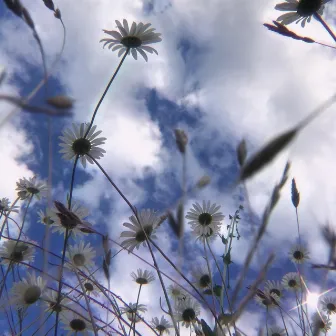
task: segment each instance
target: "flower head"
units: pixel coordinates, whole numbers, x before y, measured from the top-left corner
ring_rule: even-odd
[[[301,26],[304,27],[306,22],[310,22],[312,16],[316,13],[323,15],[324,5],[330,0],[284,0],[287,1],[276,5],[274,9],[282,11],[287,11],[290,13],[286,13],[278,17],[277,20],[282,24],[287,25],[296,21],[296,23],[301,22]]]
[[[155,280],[155,276],[154,276],[153,272],[146,270],[144,271],[140,269],[138,269],[137,272],[137,274],[133,272],[132,271],[131,275],[135,282],[141,285],[149,284],[151,282]]]
[[[286,334],[286,333],[284,329],[277,326],[272,326],[268,328],[268,332],[267,335],[272,336],[285,336]]]
[[[323,314],[315,313],[312,318],[312,325],[314,329],[314,334],[319,334],[319,332],[326,332],[331,329],[331,324],[330,317]],[[318,330],[318,333],[315,333],[315,330]]]
[[[162,316],[160,320],[157,317],[153,318],[151,323],[153,328],[157,330],[160,335],[164,335],[162,334],[165,333],[170,334],[169,329],[173,327],[171,323]]]
[[[283,298],[283,285],[278,281],[273,281],[267,280],[269,281],[266,281],[264,289],[265,294],[272,295],[276,295],[280,301],[281,298]]]
[[[10,202],[8,198],[2,198],[0,201],[0,217],[4,212],[4,214],[8,214],[10,210],[10,212],[14,212],[18,213],[19,209],[19,206],[10,206]]]
[[[115,21],[117,25],[119,31],[114,31],[102,30],[107,34],[113,37],[111,38],[105,38],[99,41],[101,42],[105,42],[104,47],[109,43],[109,48],[113,51],[119,50],[118,54],[119,58],[127,49],[128,53],[132,52],[132,55],[135,60],[137,59],[137,53],[138,51],[147,62],[148,58],[145,52],[154,53],[158,54],[154,48],[147,46],[150,44],[159,42],[162,40],[159,33],[154,32],[156,28],[148,28],[152,25],[150,23],[144,24],[141,22],[137,24],[134,21],[130,29],[128,23],[124,18],[123,22],[123,26],[118,20]]]
[[[76,237],[77,234],[81,234],[85,233],[85,229],[86,229],[92,225],[83,219],[89,215],[88,209],[84,207],[78,203],[74,201],[70,204],[72,205],[69,211],[61,202],[55,201],[55,209],[51,210],[51,220],[54,222],[51,224],[53,228],[53,232],[57,232],[65,234],[67,230],[72,232]]]
[[[305,261],[309,259],[309,254],[308,250],[302,245],[298,244],[296,245],[294,245],[289,253],[289,256],[292,262],[294,263],[301,264],[305,262]]]
[[[120,236],[126,238],[121,244],[123,247],[127,248],[129,252],[132,252],[135,246],[138,250],[141,245],[146,246],[146,237],[156,238],[154,232],[157,226],[161,219],[156,215],[154,211],[149,209],[143,209],[138,216],[140,223],[139,223],[137,218],[133,214],[130,218],[131,223],[126,222],[122,225],[132,230],[130,231],[123,231]]]
[[[69,261],[68,267],[74,267],[82,270],[86,270],[87,269],[94,266],[94,261],[93,259],[95,258],[96,254],[95,250],[91,247],[90,243],[84,244],[84,242],[80,240],[80,243],[72,246],[69,246],[66,252],[66,256]]]
[[[80,314],[76,313],[72,310],[68,310],[65,314],[60,315],[60,320],[64,326],[63,326],[65,330],[68,330],[67,336],[74,335],[78,335],[89,336],[91,331],[93,330],[92,323],[91,325],[90,318],[86,312],[84,311]]]
[[[28,274],[27,278],[19,282],[15,282],[11,290],[10,303],[11,305],[15,305],[19,308],[25,309],[39,300],[42,294],[46,284],[44,280],[40,276],[36,277],[35,273],[30,273],[32,274]]]
[[[18,192],[18,196],[21,200],[25,200],[29,197],[33,197],[34,196],[39,200],[46,195],[46,193],[48,189],[45,183],[41,181],[41,182],[37,181],[37,180],[36,176],[33,177],[28,179],[24,178],[18,180],[20,181],[16,183],[17,187],[16,189]]]
[[[322,310],[329,315],[334,314],[336,314],[336,297],[334,296],[327,296],[329,297],[324,297],[321,301]]]
[[[53,213],[52,212],[50,209],[46,209],[46,211],[39,210],[38,214],[39,218],[39,222],[47,226],[54,224],[54,222],[52,218]]]
[[[192,269],[192,275],[194,280],[193,282],[195,285],[197,287],[204,290],[205,289],[209,289],[207,288],[211,287],[211,272],[209,275],[209,271],[208,269],[203,263],[199,263],[197,266]]]
[[[203,200],[203,206],[196,202],[193,206],[194,208],[189,211],[185,217],[190,220],[189,223],[190,224],[194,234],[197,236],[197,239],[215,238],[220,229],[221,222],[224,218],[224,215],[220,212],[218,212],[221,206],[216,206],[216,204],[211,204],[209,200],[207,203]]]
[[[188,297],[184,300],[180,301],[178,305],[177,304],[176,315],[176,320],[183,323],[182,324],[182,325],[188,328],[189,326],[195,322],[197,317],[200,313],[200,306],[198,302],[197,302],[193,299],[189,297]]]
[[[34,259],[34,249],[31,245],[21,241],[11,240],[6,240],[0,247],[0,256],[2,259],[1,263],[4,264],[17,263],[24,262],[29,263],[27,262],[32,262]]]
[[[94,282],[89,280],[85,278],[84,277],[81,281],[87,295],[92,297],[93,296],[98,297],[99,295],[99,289]]]
[[[126,305],[120,309],[122,313],[126,313],[127,317],[131,322],[136,323],[140,321],[141,319],[141,315],[140,317],[139,312],[146,312],[147,310],[146,306],[142,304],[135,304],[129,303],[128,307],[127,305]]]
[[[289,272],[282,278],[281,282],[284,287],[285,288],[290,291],[297,291],[301,290],[301,282],[299,274],[295,272]]]
[[[72,301],[64,295],[61,294],[61,298],[59,304],[58,301],[58,291],[49,289],[43,294],[42,298],[44,302],[45,306],[45,311],[48,313],[53,312],[58,313],[63,315],[63,314],[67,312],[67,307],[72,305]]]
[[[279,298],[276,294],[267,294],[260,290],[257,290],[255,295],[254,298],[257,304],[258,304],[264,308],[269,309],[271,309],[277,307],[277,305]]]
[[[179,301],[183,300],[187,297],[187,293],[183,290],[184,289],[176,284],[171,284],[168,288],[168,292],[171,297],[174,301],[178,303]]]
[[[81,162],[84,168],[86,167],[86,161],[94,165],[94,161],[90,158],[92,157],[97,160],[104,156],[105,150],[97,146],[105,143],[106,138],[102,137],[98,138],[97,137],[102,131],[95,132],[97,126],[92,126],[90,130],[85,138],[84,137],[89,126],[89,124],[80,123],[80,126],[73,123],[73,129],[69,128],[63,131],[63,135],[59,137],[63,141],[59,144],[61,148],[60,153],[63,153],[63,158],[66,160],[70,160],[77,156],[79,156]]]

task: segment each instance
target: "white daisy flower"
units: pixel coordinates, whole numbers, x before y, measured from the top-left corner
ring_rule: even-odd
[[[9,211],[18,213],[19,211],[19,206],[14,206],[12,207],[8,198],[2,198],[0,201],[0,217],[3,213],[7,214]]]
[[[42,181],[37,181],[37,180],[36,176],[33,177],[28,179],[24,178],[18,180],[20,181],[16,183],[17,187],[16,189],[18,192],[18,197],[22,200],[24,200],[31,196],[34,196],[39,200],[46,195],[48,189],[46,183]]]
[[[167,290],[168,290],[168,294],[172,297],[175,302],[178,302],[182,300],[185,300],[187,296],[188,295],[186,291],[182,290],[184,289],[174,283],[169,286]]]
[[[319,16],[323,14],[324,6],[329,0],[284,0],[287,1],[276,5],[274,9],[282,11],[287,11],[290,13],[286,13],[278,17],[277,19],[281,24],[286,25],[290,24],[296,21],[296,23],[301,22],[301,26],[304,27],[306,22],[310,23],[312,15],[318,12]]]
[[[88,222],[83,220],[88,216],[89,212],[87,208],[72,200],[70,211],[64,206],[61,202],[55,201],[55,209],[51,209],[51,220],[55,223],[51,224],[54,232],[58,232],[65,235],[67,229],[72,231],[73,235],[75,236],[79,234],[85,234],[85,230],[92,225]]]
[[[293,246],[289,253],[289,257],[292,262],[297,264],[301,264],[305,262],[305,261],[309,259],[309,252],[303,245],[297,244]]]
[[[138,305],[130,303],[128,304],[130,305],[121,308],[120,310],[122,313],[126,313],[127,317],[131,322],[136,323],[140,321],[141,319],[141,315],[140,317],[139,312],[146,312],[147,310],[146,306],[142,304],[138,304]]]
[[[255,300],[257,304],[258,304],[262,307],[267,309],[271,309],[277,307],[278,297],[276,294],[273,294],[269,295],[258,289],[254,297]]]
[[[283,285],[279,282],[281,281],[273,281],[269,280],[265,282],[264,291],[266,295],[276,295],[279,299],[279,300],[283,298]]]
[[[182,322],[182,325],[188,328],[188,327],[194,323],[195,323],[197,317],[200,313],[200,306],[198,302],[197,302],[193,299],[189,297],[186,298],[186,299],[179,302],[176,309],[176,319],[178,322]]]
[[[300,291],[301,289],[301,282],[299,274],[295,272],[289,272],[282,278],[281,282],[284,287],[285,288],[290,291]]]
[[[140,269],[138,269],[137,272],[137,274],[133,272],[132,271],[131,275],[134,281],[140,285],[145,285],[155,280],[155,276],[154,276],[153,272],[146,270],[144,271]]]
[[[203,239],[212,237],[216,237],[216,235],[219,231],[221,223],[225,216],[220,212],[218,212],[221,206],[216,206],[216,204],[211,204],[209,200],[207,203],[203,200],[203,207],[198,203],[193,204],[194,209],[190,209],[190,210],[185,217],[190,220],[189,223],[190,224],[194,234],[199,238],[197,239]]]
[[[198,263],[197,268],[195,267],[192,268],[192,272],[193,282],[195,286],[202,290],[206,289],[211,288],[211,274],[209,274],[208,267],[202,263]]]
[[[119,58],[129,47],[128,55],[131,52],[134,59],[137,60],[137,51],[148,62],[148,58],[145,52],[154,53],[158,54],[154,48],[148,46],[149,44],[156,43],[162,41],[159,33],[154,32],[156,28],[148,28],[152,25],[150,23],[144,24],[141,22],[137,24],[134,21],[130,29],[127,20],[123,19],[123,25],[117,20],[115,20],[117,27],[119,31],[114,31],[102,30],[107,34],[114,38],[105,38],[99,41],[101,42],[105,42],[104,47],[109,43],[109,48],[113,51],[119,50],[118,54]]]
[[[155,211],[148,209],[144,209],[138,215],[141,225],[139,223],[136,217],[133,214],[130,218],[131,223],[126,222],[122,224],[132,231],[123,231],[120,236],[126,238],[121,244],[124,247],[130,252],[132,252],[136,246],[137,250],[141,245],[146,246],[146,235],[150,237],[155,239],[157,237],[153,234],[161,219],[156,215]]]
[[[61,294],[61,298],[59,303],[57,303],[58,295],[58,291],[48,289],[43,295],[41,299],[44,301],[45,311],[46,313],[57,312],[62,315],[66,313],[68,311],[67,307],[71,306],[73,303],[69,298],[64,295]]]
[[[160,320],[157,317],[153,318],[152,319],[151,323],[152,327],[158,331],[159,335],[163,335],[165,333],[170,334],[169,329],[174,327],[173,326],[168,320],[166,320],[163,315]]]
[[[19,242],[15,240],[6,240],[0,247],[0,256],[2,259],[1,263],[4,264],[17,263],[24,262],[26,263],[34,261],[34,252],[35,250],[33,246],[24,242],[20,241]]]
[[[86,161],[94,165],[94,161],[86,154],[88,154],[97,160],[104,156],[105,150],[97,146],[105,143],[106,138],[102,137],[98,138],[97,137],[102,131],[95,132],[97,126],[92,126],[92,127],[85,138],[84,137],[89,126],[89,123],[81,123],[80,126],[73,123],[73,129],[68,128],[63,131],[63,135],[59,137],[62,141],[60,144],[61,149],[59,153],[62,153],[65,160],[71,160],[78,155],[81,162],[84,168],[86,167]]]
[[[46,283],[40,276],[36,276],[35,272],[30,274],[28,274],[27,278],[19,282],[15,282],[11,288],[10,303],[11,305],[15,305],[19,309],[23,309],[27,308],[39,300],[43,293]]]
[[[84,311],[80,314],[76,313],[72,310],[68,310],[65,314],[60,315],[60,320],[63,325],[63,328],[69,332],[65,336],[70,336],[74,335],[78,336],[81,335],[86,336],[90,336],[93,329],[92,325],[90,321],[90,318],[86,312]]]
[[[54,220],[52,218],[53,213],[52,212],[50,209],[46,209],[46,211],[39,210],[38,214],[39,218],[38,222],[47,226],[54,224]]]
[[[66,252],[66,256],[69,261],[67,266],[71,268],[74,267],[84,271],[94,266],[94,261],[93,259],[95,258],[96,254],[95,250],[91,247],[90,243],[84,244],[84,242],[80,240],[80,243],[68,247]]]
[[[271,326],[273,327],[269,327],[268,330],[267,335],[270,336],[286,336],[286,333],[284,329],[280,327],[276,326]]]
[[[322,310],[329,315],[336,314],[336,297],[334,296],[328,296],[321,299],[321,302]]]
[[[99,289],[94,282],[89,280],[83,277],[81,281],[87,295],[93,297],[91,296],[98,297],[99,297],[100,290]]]
[[[312,326],[314,331],[313,335],[317,334],[315,332],[316,330],[320,331],[317,333],[318,336],[319,332],[326,332],[330,330],[331,328],[331,324],[330,317],[323,314],[315,313],[312,318]]]

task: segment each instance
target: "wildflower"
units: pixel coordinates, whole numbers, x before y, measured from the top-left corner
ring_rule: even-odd
[[[96,253],[92,246],[91,248],[90,242],[84,245],[84,241],[80,241],[80,243],[72,246],[69,246],[66,252],[66,257],[68,258],[69,262],[70,265],[82,270],[84,270],[94,266],[94,259],[96,255]]]
[[[141,285],[145,285],[155,280],[154,273],[147,270],[143,271],[140,269],[138,269],[136,274],[133,272],[132,271],[131,275],[135,282]]]
[[[182,324],[182,325],[188,328],[191,324],[195,323],[197,317],[200,313],[200,306],[198,302],[189,297],[188,297],[184,300],[180,301],[177,307],[176,312],[176,320],[183,323]]]
[[[272,336],[285,336],[286,334],[286,333],[284,329],[277,326],[271,326],[273,327],[269,327],[268,330],[267,335]]]
[[[52,218],[52,211],[50,209],[46,209],[46,211],[39,210],[38,214],[39,218],[39,222],[47,226],[54,224],[54,220]]]
[[[15,282],[11,290],[10,301],[10,305],[16,305],[18,309],[23,309],[27,308],[31,305],[38,301],[43,293],[46,284],[44,280],[40,276],[36,277],[35,273],[31,273],[33,274],[28,274],[27,278],[19,282]]]
[[[254,298],[257,304],[264,308],[269,309],[275,308],[277,306],[278,296],[275,294],[268,295],[268,294],[264,293],[260,290],[257,290],[257,292]]]
[[[334,314],[336,314],[336,297],[330,296],[328,297],[326,297],[321,300],[322,310],[329,315]]]
[[[169,294],[174,300],[176,302],[183,300],[187,297],[187,293],[181,287],[176,284],[173,284],[168,287],[168,292]]]
[[[29,197],[33,197],[34,196],[39,200],[43,197],[44,197],[48,189],[45,183],[41,181],[42,182],[38,182],[36,176],[33,177],[28,179],[24,178],[18,180],[20,181],[16,183],[17,187],[16,189],[18,192],[18,196],[21,200],[25,200]]]
[[[203,201],[203,207],[198,203],[193,204],[194,209],[190,209],[190,210],[185,217],[190,220],[189,223],[190,224],[194,234],[196,235],[198,239],[203,239],[213,237],[218,233],[221,224],[221,220],[224,219],[224,215],[220,212],[218,212],[221,206],[216,206],[216,204],[210,204],[210,201],[207,202]]]
[[[87,155],[93,156],[92,157],[97,160],[104,156],[105,150],[97,146],[105,143],[106,138],[102,137],[98,138],[97,137],[102,131],[95,132],[97,126],[93,126],[90,130],[85,138],[84,137],[89,126],[89,123],[81,123],[80,126],[73,123],[73,129],[69,128],[63,131],[63,135],[59,137],[62,141],[60,144],[61,149],[59,153],[63,153],[63,158],[66,160],[70,160],[77,156],[79,156],[81,162],[83,167],[86,168],[86,161],[94,165],[94,161]]]
[[[289,251],[289,256],[292,262],[294,263],[301,264],[305,262],[305,261],[309,259],[309,254],[308,250],[302,245],[298,244],[294,246],[293,246],[290,252]]]
[[[157,237],[153,234],[160,220],[157,216],[154,211],[149,209],[144,209],[146,210],[142,210],[138,217],[141,223],[139,223],[137,218],[133,214],[130,218],[131,223],[126,222],[122,224],[132,231],[123,231],[120,236],[126,238],[121,244],[124,247],[131,253],[136,246],[138,250],[141,245],[146,246],[146,237],[156,238]]]
[[[84,279],[84,277],[81,281],[87,295],[92,297],[93,296],[98,297],[99,295],[99,289],[95,284],[95,283],[87,279]]]
[[[90,226],[91,224],[84,220],[88,215],[89,212],[87,208],[84,207],[78,203],[74,201],[71,204],[70,210],[67,209],[61,202],[55,201],[55,209],[52,210],[51,220],[55,222],[52,224],[53,232],[57,232],[65,234],[67,230],[72,232],[75,235],[84,233],[82,230]]]
[[[137,53],[138,51],[147,62],[148,58],[145,52],[154,53],[158,54],[154,48],[148,46],[149,44],[156,43],[161,41],[160,33],[154,33],[155,28],[148,28],[152,25],[150,23],[144,24],[141,22],[137,24],[133,22],[131,27],[129,30],[128,22],[124,18],[123,22],[123,26],[118,20],[115,20],[117,27],[120,31],[114,31],[102,30],[107,34],[114,38],[105,38],[99,41],[101,42],[105,41],[104,48],[108,43],[110,50],[115,51],[119,49],[118,56],[119,58],[127,49],[129,55],[131,51],[133,57],[136,61],[137,57]]]
[[[43,295],[41,299],[44,301],[45,309],[46,313],[54,312],[62,315],[66,313],[68,308],[66,307],[71,306],[72,302],[70,299],[65,296],[65,295],[61,294],[60,302],[58,304],[58,293],[56,290],[52,290],[48,289]]]
[[[312,318],[312,325],[314,329],[314,330],[318,330],[320,332],[327,332],[331,327],[331,323],[330,318],[326,316],[323,314],[315,313]]]
[[[276,5],[274,9],[282,11],[287,11],[290,13],[286,13],[278,17],[277,20],[282,24],[287,25],[296,21],[296,23],[301,22],[301,26],[304,27],[306,22],[310,22],[312,16],[316,13],[323,15],[324,5],[330,0],[284,0],[287,1]]]
[[[141,319],[141,315],[140,317],[139,312],[146,312],[147,310],[146,306],[142,304],[135,304],[129,303],[129,305],[121,308],[122,309],[120,309],[122,313],[126,313],[127,317],[131,322],[136,323],[140,321]]]
[[[74,335],[79,335],[79,333],[84,336],[89,336],[91,331],[93,330],[92,323],[91,325],[90,319],[87,313],[83,312],[82,314],[75,313],[74,311],[70,310],[60,316],[60,320],[64,326],[62,327],[66,330],[68,330],[67,336]]]
[[[0,215],[9,213],[9,211],[18,213],[19,211],[19,206],[10,206],[10,202],[8,198],[2,198],[0,201]]]
[[[292,291],[297,291],[301,290],[301,282],[299,274],[295,272],[289,272],[282,278],[281,282],[285,289]]]
[[[157,317],[153,318],[151,323],[153,328],[157,330],[159,333],[159,335],[163,335],[163,333],[167,333],[168,334],[170,333],[168,329],[172,328],[173,327],[171,323],[162,316],[160,320]]]
[[[211,285],[211,272],[210,275],[208,269],[205,265],[201,263],[196,267],[198,268],[194,267],[192,270],[192,275],[194,279],[194,282],[193,282],[196,286],[197,287],[201,289],[206,289],[210,287]]]
[[[24,242],[13,240],[6,240],[0,247],[0,256],[2,259],[1,263],[4,264],[17,263],[24,262],[29,263],[27,262],[32,262],[34,259],[34,249],[31,245]]]
[[[283,288],[282,284],[278,281],[266,281],[264,289],[265,294],[272,295],[276,295],[280,300],[283,296]]]

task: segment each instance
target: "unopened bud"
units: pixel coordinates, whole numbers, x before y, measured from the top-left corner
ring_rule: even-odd
[[[176,142],[178,148],[181,153],[185,153],[186,146],[188,142],[188,138],[186,134],[183,130],[179,129],[175,129],[174,132],[175,132]]]
[[[198,188],[202,188],[206,186],[210,183],[211,179],[210,177],[205,175],[206,176],[201,177],[197,183],[196,185]]]

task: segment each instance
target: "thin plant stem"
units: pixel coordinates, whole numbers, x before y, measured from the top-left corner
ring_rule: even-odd
[[[320,15],[318,13],[314,13],[314,15],[313,15],[316,20],[320,22],[329,34],[333,39],[336,43],[336,37],[332,30],[330,28]]]
[[[117,74],[126,57],[128,53],[130,48],[127,48],[124,55],[121,60],[118,66],[110,80],[101,97],[95,109],[89,126],[84,136],[85,139],[90,130],[92,126],[97,113],[100,106],[105,96]]]

